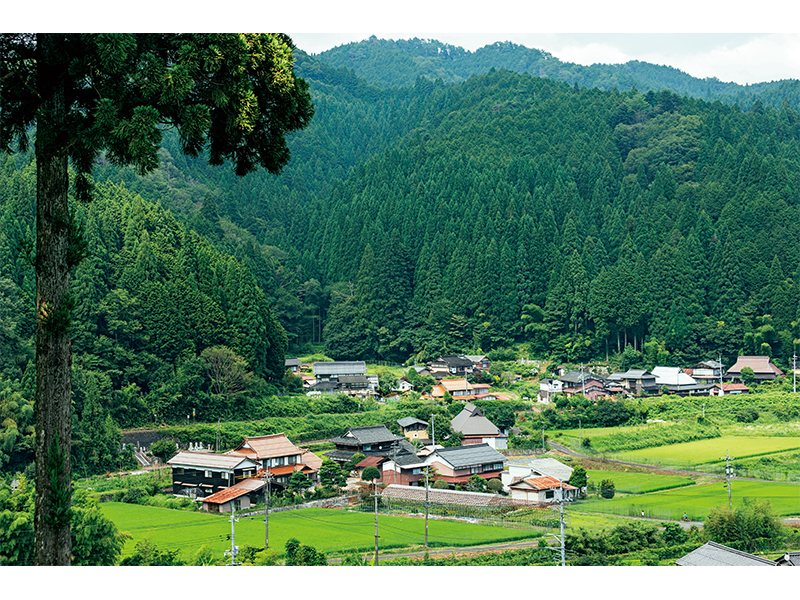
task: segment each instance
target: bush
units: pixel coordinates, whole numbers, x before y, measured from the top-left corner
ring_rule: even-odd
[[[449,483],[442,479],[436,479],[433,484],[432,487],[436,489],[449,489]]]
[[[615,485],[613,481],[608,479],[604,479],[606,480],[601,481],[600,488],[600,496],[606,499],[612,499],[615,495]]]
[[[501,480],[496,478],[488,481],[488,487],[492,492],[497,493],[502,492],[504,487]]]

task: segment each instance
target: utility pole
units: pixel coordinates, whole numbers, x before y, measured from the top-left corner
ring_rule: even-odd
[[[265,488],[265,549],[269,549],[269,500],[271,491],[270,488],[271,478],[271,474],[268,467],[265,467],[265,474],[264,479],[266,483]]]
[[[793,392],[795,393],[797,392],[796,385],[796,366],[797,356],[795,353],[792,358],[793,362],[793,367],[792,365],[793,373]]]
[[[425,469],[426,486],[425,503],[425,545],[426,551],[428,548],[428,527],[429,505],[429,467],[426,466]]]
[[[548,534],[555,538],[559,541],[560,545],[561,562],[561,566],[565,566],[565,536],[564,529],[565,531],[564,510],[564,498],[563,483],[560,490],[559,506],[560,514],[560,536],[556,536],[555,534]]]
[[[730,466],[730,461],[733,460],[733,457],[729,457],[726,450],[726,457],[720,457],[726,459],[726,482],[722,487],[727,487],[729,499],[729,508],[732,508],[731,489],[731,479],[736,476],[731,465]]]
[[[238,563],[235,562],[235,558],[238,553],[238,548],[235,544],[235,509],[231,505],[231,551],[230,549],[231,561],[230,566],[236,566]]]
[[[377,485],[377,481],[373,479],[374,485],[374,499],[375,521],[375,548],[374,565],[378,566],[379,561],[378,548],[378,506]]]

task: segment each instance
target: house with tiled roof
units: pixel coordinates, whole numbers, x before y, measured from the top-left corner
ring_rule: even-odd
[[[659,388],[656,384],[656,379],[654,375],[647,370],[639,369],[630,369],[624,373],[620,372],[611,374],[608,378],[609,381],[631,394],[637,394],[658,392]]]
[[[245,456],[259,465],[259,474],[264,475],[268,471],[271,477],[271,482],[281,487],[287,486],[289,478],[294,471],[300,471],[306,474],[312,482],[316,480],[321,460],[311,453],[296,446],[283,433],[263,436],[245,437],[238,447],[226,454]]]
[[[552,477],[564,483],[568,482],[573,472],[573,468],[551,457],[542,457],[536,458],[528,457],[524,458],[512,459],[507,462],[507,469],[503,474],[501,479],[506,489],[512,484],[524,479],[531,477],[538,477],[547,476]]]
[[[718,384],[712,385],[708,395],[714,396],[745,394],[749,393],[749,389],[744,383],[723,383],[722,385]]]
[[[253,506],[264,493],[264,488],[266,484],[263,480],[255,478],[249,478],[241,481],[230,487],[221,490],[213,494],[202,499],[201,510],[209,512],[217,512],[221,513],[230,512],[233,510],[245,510]]]
[[[467,403],[462,411],[451,420],[452,430],[462,433],[462,445],[481,444],[487,444],[496,449],[507,449],[507,436],[500,431],[483,413],[478,407],[471,403]]]
[[[401,442],[408,444],[404,437],[395,435],[384,425],[377,425],[373,426],[353,427],[340,436],[335,437],[330,440],[335,446],[335,450],[327,451],[324,455],[340,464],[348,463],[355,454],[360,453],[366,456],[373,455],[389,456],[393,450],[397,452],[402,447]]]
[[[184,495],[194,498],[200,499],[232,486],[245,479],[256,476],[259,464],[247,457],[240,455],[218,454],[206,452],[193,452],[181,451],[166,462],[171,466],[173,494]]]
[[[423,440],[427,441],[429,439],[428,430],[429,422],[413,417],[406,417],[396,421],[401,428],[405,437],[410,441],[417,440]]]
[[[471,374],[474,370],[474,362],[464,355],[443,355],[428,364],[431,372],[434,377],[442,377],[450,375],[464,375]]]
[[[509,487],[511,497],[518,500],[523,500],[530,503],[551,503],[560,501],[562,498],[567,501],[574,500],[577,496],[579,490],[575,487],[549,476],[542,476],[538,477],[530,477],[523,479],[511,484]]]
[[[679,367],[666,367],[658,366],[653,368],[651,372],[656,377],[656,385],[659,390],[667,389],[670,394],[683,395],[688,395],[697,394],[704,395],[709,393],[712,383],[699,381]]]
[[[472,475],[479,475],[485,479],[500,478],[507,460],[502,454],[488,444],[483,443],[464,446],[447,447],[436,450],[426,457],[425,463],[436,470],[435,479],[442,479],[451,484],[466,483]]]
[[[741,375],[741,370],[747,367],[752,369],[755,382],[770,381],[784,375],[783,372],[770,362],[769,356],[738,356],[736,363],[727,370],[724,376],[727,381],[743,382]]]
[[[434,398],[444,398],[446,393],[450,394],[454,400],[465,402],[473,398],[473,387],[466,378],[460,378],[456,379],[443,379],[436,385],[432,387],[431,396]]]

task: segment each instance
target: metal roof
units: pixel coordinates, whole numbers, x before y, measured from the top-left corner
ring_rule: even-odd
[[[341,361],[337,362],[315,362],[313,368],[315,376],[320,374],[327,375],[349,375],[366,374],[366,363],[363,361]]]
[[[775,562],[734,549],[712,541],[710,541],[699,548],[676,560],[675,564],[681,566],[776,566]]]
[[[529,458],[513,460],[508,463],[509,467],[529,468],[532,472],[553,477],[562,481],[568,481],[574,469],[552,458],[544,457],[542,458]]]
[[[222,504],[242,496],[259,490],[265,486],[265,482],[261,480],[253,478],[249,478],[239,482],[232,486],[219,491],[209,496],[202,499],[202,503]]]
[[[406,417],[397,421],[401,428],[406,428],[410,426],[415,424],[419,424],[423,425],[427,427],[429,422],[412,417]]]
[[[246,457],[241,455],[227,454],[219,454],[200,452],[190,452],[184,451],[179,453],[166,462],[172,466],[183,467],[216,469],[233,470],[239,468],[254,468],[258,465]]]

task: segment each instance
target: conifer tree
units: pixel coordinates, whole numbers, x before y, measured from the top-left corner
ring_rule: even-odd
[[[82,259],[78,231],[68,205],[69,161],[75,166],[75,190],[81,199],[91,198],[90,172],[102,151],[113,164],[133,164],[143,173],[157,168],[162,124],[174,125],[180,132],[181,150],[196,157],[207,148],[210,163],[217,166],[230,159],[238,176],[262,167],[277,174],[289,158],[284,134],[305,127],[313,113],[307,84],[294,76],[291,40],[285,35],[175,34],[5,34],[0,37],[0,148],[26,150],[32,126],[36,125],[37,193],[37,424],[35,537],[37,564],[70,564],[70,376],[71,356],[69,326],[72,301],[69,294],[70,272]]]

